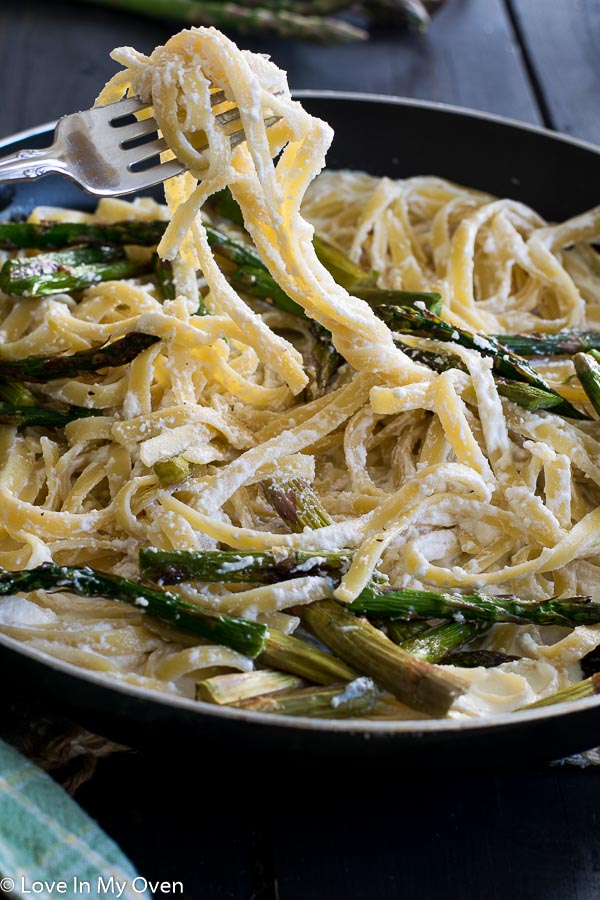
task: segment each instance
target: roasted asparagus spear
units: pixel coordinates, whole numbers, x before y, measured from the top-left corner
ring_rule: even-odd
[[[144,612],[179,629],[230,647],[250,657],[258,657],[264,649],[267,627],[259,623],[225,615],[214,614],[187,601],[175,594],[88,567],[62,566],[45,563],[33,569],[21,571],[0,570],[0,595],[4,595],[41,590],[63,590],[85,597],[100,597],[129,603]]]
[[[364,716],[374,709],[377,694],[373,680],[362,676],[347,684],[335,685],[317,688],[311,687],[279,692],[243,700],[235,704],[239,708],[261,712],[294,716],[305,716],[321,718],[344,718]]]
[[[413,334],[458,344],[469,349],[473,349],[486,356],[491,357],[494,370],[499,376],[513,381],[522,382],[559,397],[560,401],[554,408],[554,412],[576,419],[583,419],[587,417],[566,400],[560,397],[530,365],[527,361],[513,352],[489,335],[479,335],[453,326],[427,310],[406,307],[384,306],[381,310],[380,316],[394,332],[405,334]]]
[[[485,595],[476,591],[470,594],[442,593],[414,590],[383,590],[378,586],[368,585],[347,608],[359,614],[412,618],[453,618],[462,621],[512,622],[518,624],[536,623],[542,625],[552,624],[573,627],[580,624],[595,624],[600,622],[600,603],[595,602],[589,597],[577,597],[539,601],[524,601],[514,596],[503,596]]]
[[[122,247],[101,245],[74,248],[27,258],[13,258],[6,261],[0,270],[0,289],[8,294],[31,298],[72,291],[77,291],[107,280],[116,280],[136,277],[149,271],[150,264],[130,260]]]
[[[0,378],[11,380],[20,380],[28,382],[45,382],[60,378],[73,378],[106,368],[124,365],[130,362],[140,353],[159,340],[156,336],[133,332],[107,345],[66,355],[34,356],[16,360],[0,360]]]
[[[23,248],[46,250],[60,250],[68,247],[87,245],[126,245],[153,246],[158,244],[165,230],[166,223],[162,221],[129,220],[109,224],[63,222],[43,222],[39,223],[19,222],[8,222],[0,223],[0,249],[9,250]]]

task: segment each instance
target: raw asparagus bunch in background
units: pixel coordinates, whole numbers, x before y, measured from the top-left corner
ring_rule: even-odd
[[[426,30],[430,23],[430,15],[440,7],[445,0],[237,0],[225,2],[221,0],[80,0],[80,2],[92,3],[146,16],[173,20],[190,25],[212,25],[226,32],[234,31],[240,34],[275,35],[284,38],[304,39],[320,43],[343,43],[368,39],[368,31],[337,17],[337,13],[351,11],[359,15],[366,26],[373,22],[383,22],[389,25],[407,26],[418,31]]]

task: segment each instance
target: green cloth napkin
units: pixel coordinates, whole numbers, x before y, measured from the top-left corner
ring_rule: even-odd
[[[146,880],[140,876],[118,847],[60,786],[40,769],[5,742],[0,741],[0,891],[14,897],[54,900],[58,898],[104,897],[125,900],[150,900]]]

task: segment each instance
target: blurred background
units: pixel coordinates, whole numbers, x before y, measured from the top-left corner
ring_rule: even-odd
[[[94,2],[4,0],[0,8],[0,76],[9,89],[2,92],[0,132],[3,136],[91,105],[99,88],[116,69],[108,54],[113,47],[127,43],[147,52],[190,22],[214,23],[244,47],[271,55],[277,64],[288,70],[290,87],[394,94],[461,105],[551,127],[600,144],[600,0],[354,0],[206,0],[102,0]]]

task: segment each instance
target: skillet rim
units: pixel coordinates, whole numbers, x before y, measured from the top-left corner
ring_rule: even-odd
[[[554,719],[569,719],[585,712],[600,708],[600,697],[594,696],[567,703],[530,710],[515,711],[468,719],[445,719],[373,720],[349,719],[343,720],[285,716],[278,714],[251,712],[160,692],[119,681],[99,672],[79,668],[73,664],[40,651],[0,632],[0,647],[82,682],[130,697],[135,701],[176,709],[199,718],[207,717],[276,727],[280,730],[338,733],[364,737],[391,738],[395,736],[420,738],[426,735],[488,731]],[[591,152],[600,157],[600,147],[592,143],[539,126],[496,114],[433,101],[372,93],[302,89],[291,92],[296,99],[382,103],[394,106],[405,106],[484,120],[540,135],[552,140]],[[56,125],[55,120],[0,138],[0,150],[46,134],[51,135]]]

